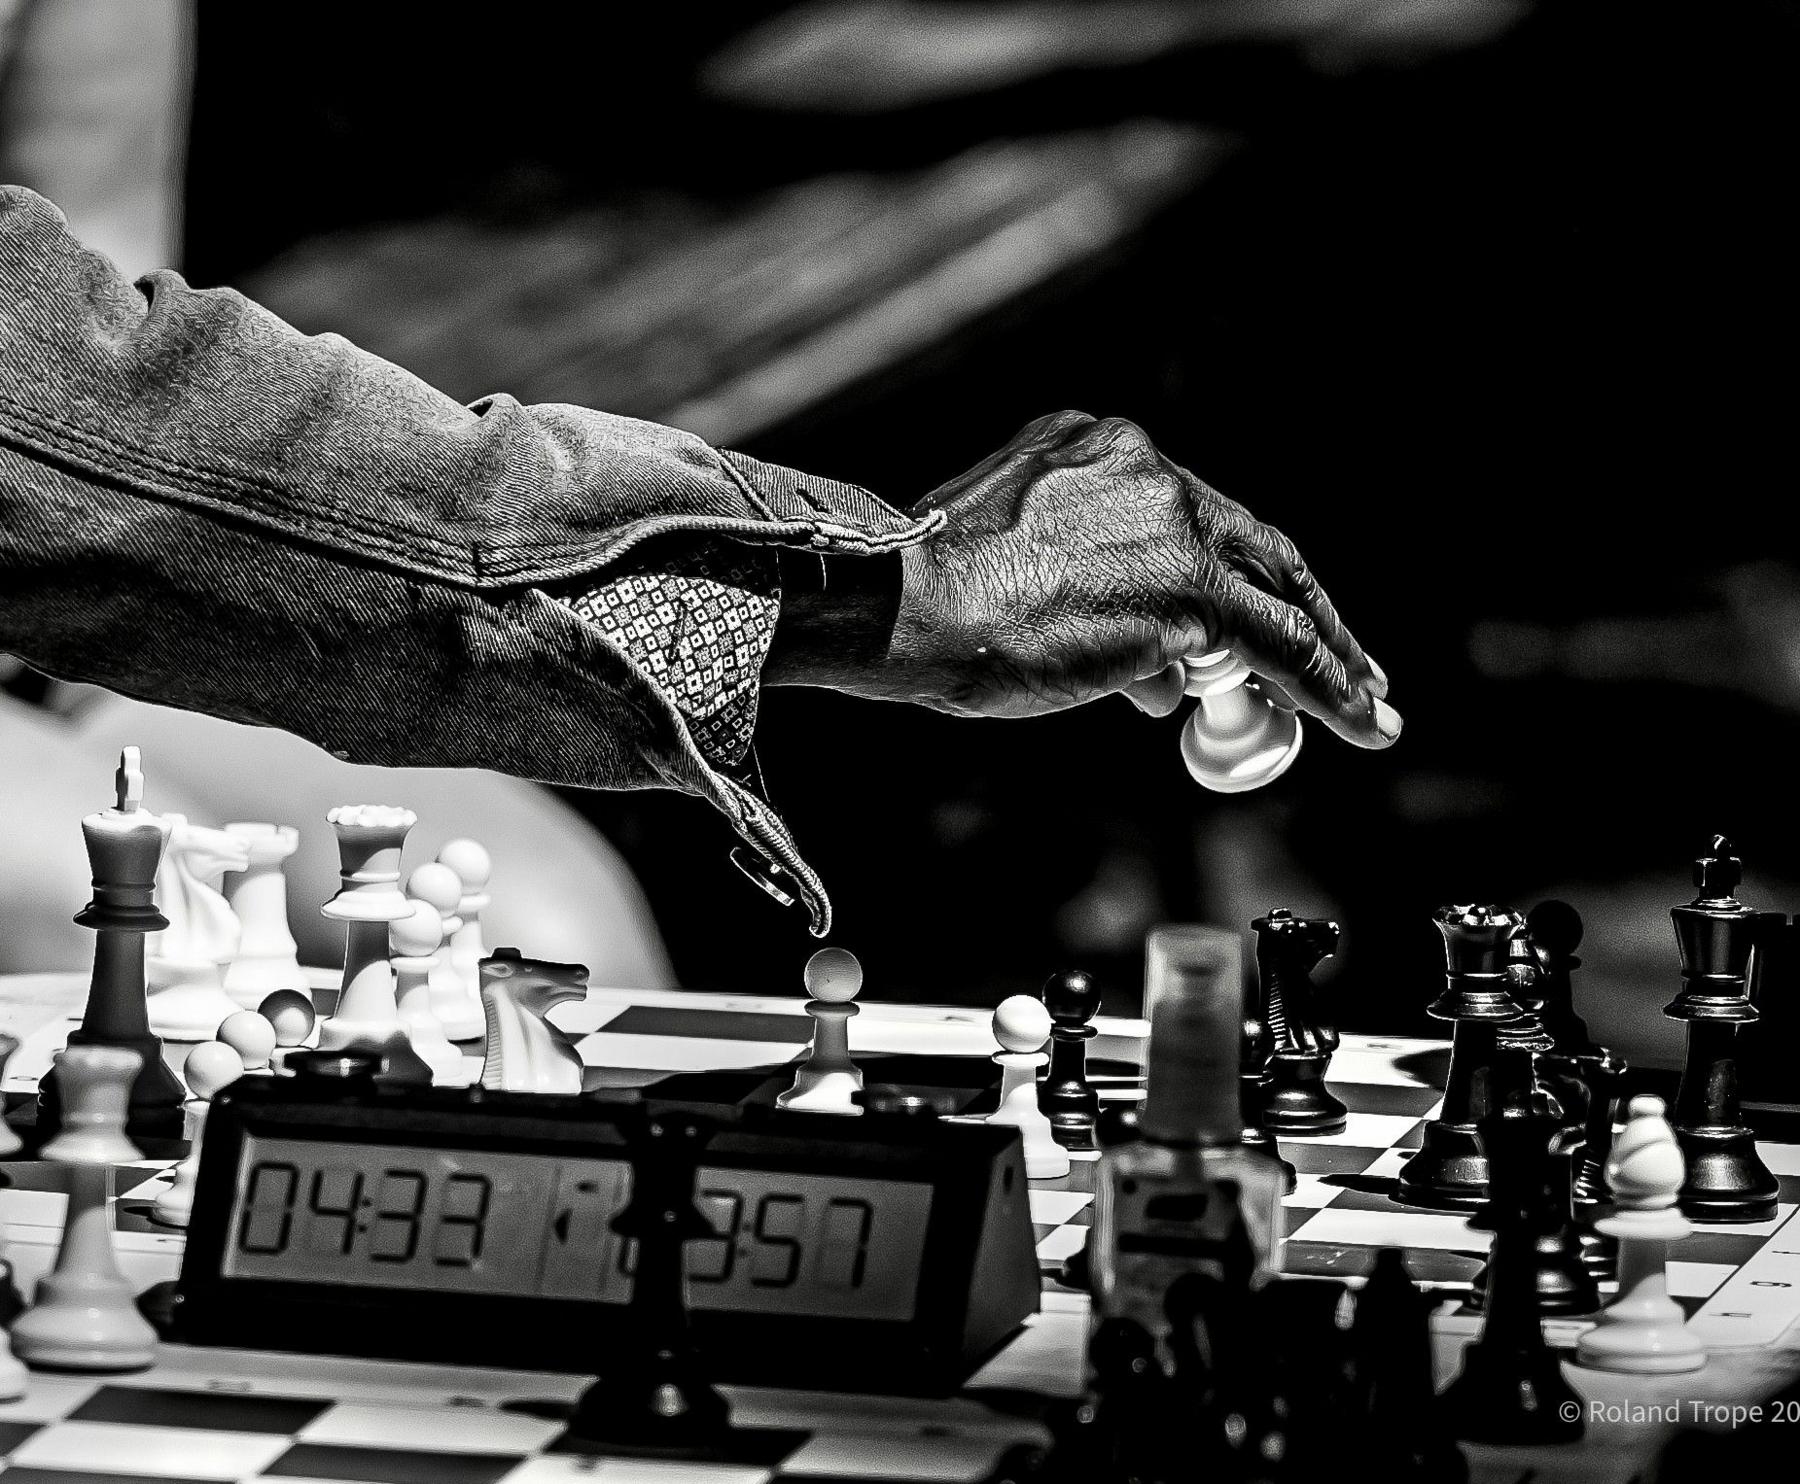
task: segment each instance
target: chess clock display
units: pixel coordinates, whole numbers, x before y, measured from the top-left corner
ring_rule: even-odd
[[[610,1228],[632,1189],[622,1104],[590,1098],[348,1084],[304,1077],[244,1080],[219,1095],[209,1117],[180,1285],[177,1328],[192,1343],[582,1371],[595,1369],[632,1293],[635,1247]],[[1039,1283],[1020,1146],[1015,1131],[890,1114],[857,1118],[730,1107],[702,1157],[696,1195],[715,1236],[687,1243],[687,1289],[695,1336],[716,1379],[812,1386],[930,1389],[952,1386],[1038,1307]]]

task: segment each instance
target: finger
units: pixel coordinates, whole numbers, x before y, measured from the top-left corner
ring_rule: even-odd
[[[1340,658],[1323,644],[1309,615],[1240,578],[1229,579],[1219,613],[1227,640],[1254,672],[1267,678],[1302,709],[1315,716],[1348,741],[1369,748],[1385,747],[1398,737],[1401,725],[1399,714],[1349,674]]]
[[[1071,409],[1038,417],[1028,423],[1005,445],[964,472],[947,481],[912,505],[912,514],[921,515],[943,506],[1023,457],[1055,447],[1071,435],[1096,422],[1092,416]]]
[[[1125,687],[1122,693],[1145,714],[1158,718],[1167,717],[1177,710],[1183,698],[1185,682],[1185,666],[1176,661],[1154,675],[1137,681]]]
[[[1256,674],[1255,678],[1256,684],[1273,703],[1282,709],[1293,712],[1303,709],[1283,687],[1266,675]]]
[[[1323,647],[1335,656],[1353,682],[1381,697],[1387,693],[1386,679],[1347,629],[1330,599],[1291,540],[1279,530],[1252,519],[1248,528],[1228,536],[1221,554],[1248,581],[1307,616]]]

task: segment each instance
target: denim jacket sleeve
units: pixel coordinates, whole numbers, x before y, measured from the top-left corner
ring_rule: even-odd
[[[605,634],[542,589],[599,574],[649,536],[685,531],[833,553],[877,553],[922,541],[941,517],[910,518],[859,489],[714,449],[682,431],[586,409],[489,397],[467,408],[332,334],[308,338],[231,290],[196,291],[166,271],[131,284],[69,237],[55,208],[23,188],[0,187],[0,645],[48,672],[156,701],[292,731],[341,757],[374,764],[490,768],[547,782],[607,788],[674,787],[711,800],[759,855],[794,878],[818,935],[829,930],[830,904],[780,819],[750,791],[707,764],[670,699]]]

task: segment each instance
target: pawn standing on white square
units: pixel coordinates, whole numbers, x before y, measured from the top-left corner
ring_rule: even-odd
[[[246,865],[232,875],[225,894],[242,930],[237,952],[225,971],[225,991],[245,1009],[254,1009],[273,991],[288,989],[311,996],[288,920],[288,895],[283,863],[296,852],[300,840],[296,827],[265,822],[235,822],[224,825],[225,832],[244,843],[247,855]]]
[[[1598,1230],[1619,1240],[1619,1296],[1578,1339],[1578,1362],[1585,1367],[1631,1374],[1686,1373],[1706,1365],[1706,1346],[1687,1328],[1685,1311],[1668,1293],[1667,1271],[1669,1244],[1689,1235],[1693,1227],[1675,1206],[1685,1177],[1685,1163],[1659,1097],[1640,1095],[1630,1099],[1625,1124],[1615,1137],[1605,1170],[1616,1211],[1596,1223]]]
[[[863,972],[859,960],[846,949],[829,947],[816,951],[806,963],[802,976],[809,998],[804,1010],[815,1022],[809,1055],[796,1071],[793,1085],[776,1098],[778,1108],[855,1116],[865,1111],[852,1098],[863,1089],[863,1074],[850,1058],[848,1020],[860,1011],[852,1001],[863,985]]]
[[[430,974],[433,1011],[451,1041],[461,1043],[483,1040],[487,1031],[478,973],[474,982],[467,981],[454,960],[452,946],[463,924],[458,910],[465,894],[462,879],[452,867],[438,860],[417,866],[407,879],[405,891],[408,899],[427,904],[439,914],[443,937]]]
[[[439,850],[436,861],[456,872],[461,888],[456,908],[457,925],[449,936],[447,961],[458,976],[466,996],[473,1000],[478,1027],[472,1036],[461,1033],[466,1027],[442,1005],[438,1005],[438,1013],[452,1039],[462,1041],[485,1035],[485,1019],[481,1013],[481,963],[488,955],[481,916],[492,900],[488,888],[492,870],[490,854],[478,841],[461,837],[447,843]]]
[[[434,1010],[431,975],[440,960],[444,934],[440,914],[427,902],[414,900],[411,915],[389,924],[391,961],[395,973],[398,1014],[414,1051],[430,1066],[433,1085],[461,1087],[470,1083],[464,1059],[447,1035]]]
[[[135,1293],[121,1272],[116,1259],[109,1196],[111,1165],[142,1157],[123,1133],[131,1088],[143,1060],[140,1053],[120,1047],[73,1046],[57,1054],[53,1074],[58,1079],[63,1112],[61,1133],[44,1145],[39,1158],[69,1164],[70,1190],[66,1220],[54,1268],[38,1283],[34,1303],[15,1322],[12,1332],[13,1353],[27,1364],[90,1372],[118,1372],[144,1369],[155,1361],[157,1334],[138,1311]]]
[[[212,1100],[220,1090],[245,1074],[246,1068],[231,1042],[223,1041],[200,1044],[188,1055],[182,1072],[191,1097],[184,1104],[188,1122],[189,1154],[176,1166],[171,1184],[152,1202],[151,1215],[156,1222],[183,1229],[189,1225],[202,1152],[206,1119]]]
[[[417,820],[412,810],[390,806],[348,805],[332,809],[327,816],[338,837],[342,889],[322,907],[322,915],[345,923],[346,947],[342,986],[334,1013],[319,1022],[318,1049],[330,1051],[353,1049],[381,1052],[386,1064],[379,1080],[389,1083],[430,1084],[431,1068],[413,1051],[399,1017],[389,945],[389,924],[411,914],[412,906],[399,888],[399,863],[405,837]]]
[[[993,1014],[993,1037],[1003,1049],[991,1059],[1003,1069],[998,1108],[985,1121],[990,1124],[1017,1126],[1021,1131],[1027,1178],[1048,1179],[1067,1175],[1072,1165],[1067,1151],[1054,1139],[1053,1126],[1039,1105],[1037,1072],[1048,1060],[1042,1049],[1051,1037],[1052,1021],[1044,1002],[1034,996],[1020,993],[1003,1001]]]

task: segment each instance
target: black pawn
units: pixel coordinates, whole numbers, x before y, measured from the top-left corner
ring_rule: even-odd
[[[1467,1461],[1443,1422],[1435,1391],[1430,1320],[1433,1304],[1410,1278],[1401,1249],[1385,1248],[1379,1251],[1368,1279],[1356,1297],[1351,1343],[1354,1370],[1352,1416],[1356,1457],[1367,1462],[1366,1474],[1398,1484],[1460,1484],[1468,1478]]]
[[[646,1450],[709,1456],[725,1442],[731,1429],[725,1398],[704,1379],[690,1336],[684,1266],[685,1243],[717,1235],[695,1203],[698,1160],[713,1128],[709,1120],[687,1112],[642,1112],[628,1132],[633,1184],[629,1202],[610,1222],[611,1231],[638,1243],[632,1296],[620,1329],[609,1334],[599,1376],[578,1401],[569,1422],[568,1442],[622,1445]]]
[[[1347,1125],[1347,1107],[1326,1086],[1325,1073],[1340,1040],[1336,1029],[1323,1018],[1311,974],[1316,965],[1335,953],[1341,930],[1329,920],[1296,918],[1289,909],[1277,908],[1254,921],[1261,1018],[1267,1037],[1269,1089],[1265,1101],[1265,1122],[1271,1132],[1317,1136],[1342,1132]]]
[[[1487,1158],[1478,1135],[1478,1123],[1499,1105],[1498,1028],[1522,1014],[1512,995],[1508,965],[1509,943],[1519,927],[1517,916],[1486,905],[1445,907],[1433,919],[1443,937],[1446,960],[1446,988],[1427,1009],[1434,1019],[1454,1021],[1451,1061],[1441,1115],[1425,1125],[1422,1146],[1401,1168],[1395,1198],[1403,1203],[1434,1208],[1469,1209],[1479,1206],[1487,1197]]]
[[[1039,1093],[1039,1105],[1051,1123],[1054,1138],[1065,1147],[1078,1150],[1093,1150],[1099,1109],[1098,1094],[1089,1083],[1086,1070],[1087,1042],[1098,1033],[1091,1023],[1101,1008],[1101,988],[1092,976],[1078,969],[1052,974],[1043,985],[1042,998],[1052,1020],[1049,1067]]]
[[[1297,1184],[1296,1168],[1283,1158],[1276,1140],[1265,1123],[1269,1080],[1264,1068],[1263,1049],[1265,1038],[1261,1021],[1248,1018],[1244,1023],[1240,1067],[1240,1104],[1243,1123],[1243,1143],[1280,1165],[1284,1174],[1286,1194],[1293,1195]]]
[[[1551,1444],[1576,1440],[1584,1432],[1580,1399],[1564,1379],[1559,1358],[1544,1339],[1538,1290],[1536,1240],[1544,1225],[1548,1167],[1563,1131],[1560,1111],[1546,1095],[1537,1094],[1522,1107],[1492,1113],[1481,1121],[1480,1134],[1490,1160],[1492,1194],[1486,1215],[1495,1239],[1486,1274],[1482,1334],[1464,1350],[1463,1371],[1442,1395],[1445,1414],[1454,1435],[1467,1440],[1511,1444]]]
[[[1565,902],[1551,898],[1534,906],[1526,916],[1528,938],[1539,970],[1535,996],[1537,1011],[1559,1054],[1577,1056],[1596,1051],[1585,1022],[1575,1010],[1572,975],[1582,962],[1575,952],[1584,934],[1584,925],[1577,909]]]
[[[1694,880],[1699,893],[1693,902],[1670,909],[1681,960],[1682,988],[1663,1014],[1688,1023],[1684,1068],[1671,1122],[1688,1168],[1679,1206],[1695,1222],[1746,1223],[1771,1219],[1776,1213],[1778,1183],[1756,1151],[1754,1135],[1742,1118],[1737,1079],[1736,1040],[1739,1029],[1761,1018],[1749,999],[1748,973],[1762,918],[1734,897],[1742,867],[1726,837],[1715,835],[1695,863]]]

